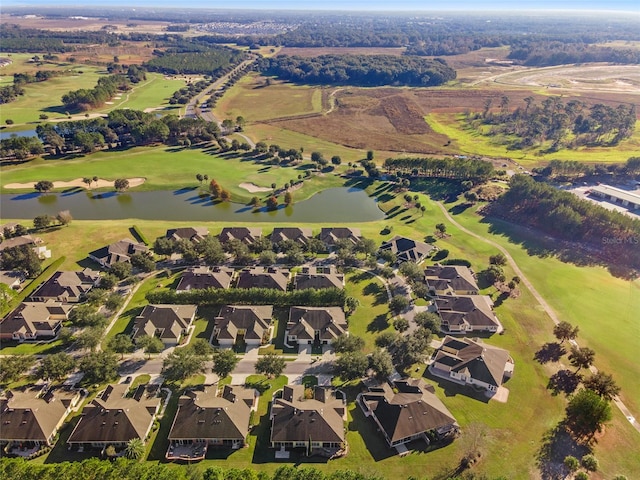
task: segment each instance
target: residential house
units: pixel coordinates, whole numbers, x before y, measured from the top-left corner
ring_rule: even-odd
[[[135,318],[132,335],[134,341],[143,336],[159,337],[166,346],[173,346],[178,345],[181,338],[187,335],[195,317],[197,309],[197,305],[173,305],[151,304],[144,307],[141,313]]]
[[[447,335],[439,348],[435,351],[432,362],[429,367],[429,371],[433,374],[454,382],[483,389],[489,392],[495,392],[503,384],[504,380],[512,376],[514,368],[514,362],[507,350],[485,344],[480,339],[456,338]]]
[[[286,343],[290,345],[296,344],[301,345],[315,344],[330,345],[334,339],[343,334],[347,333],[348,326],[346,320],[344,312],[341,307],[300,307],[296,306],[291,308],[285,334]]]
[[[202,390],[192,390],[187,392],[179,398],[178,409],[175,415],[171,429],[168,436],[169,446],[165,457],[169,460],[201,460],[205,458],[209,446],[222,447],[236,449],[244,446],[248,435],[251,412],[257,410],[258,400],[258,392],[254,389],[237,386],[225,385],[219,393],[217,386],[206,387]]]
[[[178,241],[185,240],[189,241],[193,243],[198,243],[204,239],[205,237],[209,235],[209,230],[205,227],[185,227],[181,228],[170,229],[166,231],[165,237],[171,240]]]
[[[41,260],[51,258],[52,253],[43,243],[41,238],[26,234],[28,235],[23,235],[6,239],[0,243],[0,252],[1,252],[7,249],[25,245],[31,247],[31,248]]]
[[[217,266],[215,267],[200,266],[186,269],[182,274],[176,289],[177,294],[194,290],[212,288],[217,288],[224,289],[229,288],[234,274],[234,270],[230,268]]]
[[[436,265],[425,268],[425,280],[430,292],[436,295],[478,295],[479,289],[473,273],[470,268],[465,266],[449,265]]]
[[[319,237],[319,239],[329,247],[335,246],[339,240],[346,240],[355,245],[359,242],[362,237],[361,232],[359,228],[339,227],[330,227],[326,228],[322,228]]]
[[[285,227],[278,227],[273,230],[271,237],[271,241],[274,246],[282,242],[287,241],[291,241],[303,248],[307,246],[308,242],[313,236],[311,228]]]
[[[151,385],[139,385],[132,396],[127,396],[130,385],[126,384],[108,385],[97,397],[83,408],[81,417],[67,440],[68,448],[82,450],[90,448],[99,448],[103,449],[110,445],[117,449],[125,448],[130,440],[137,438],[146,442],[161,404],[161,398],[157,395],[158,389]]]
[[[5,285],[14,290],[19,290],[21,285],[25,278],[25,276],[23,272],[16,270],[2,270],[0,273],[0,283]]]
[[[36,451],[45,446],[52,446],[56,435],[72,408],[76,406],[80,399],[80,391],[69,388],[52,388],[32,387],[18,390],[6,391],[0,399],[0,445],[16,448]]]
[[[335,265],[320,267],[302,267],[301,272],[297,273],[293,280],[293,286],[294,290],[334,288],[343,289],[345,284],[344,281],[344,275],[338,274]]]
[[[231,347],[237,343],[240,336],[248,346],[258,346],[267,341],[270,335],[270,327],[273,314],[273,306],[269,305],[226,305],[221,308],[218,316],[214,320],[214,327],[211,340],[216,339],[221,347]]]
[[[401,263],[409,261],[416,263],[420,263],[434,250],[433,246],[424,242],[414,240],[406,237],[399,236],[395,236],[387,241],[383,242],[380,248],[380,251],[390,251],[396,255],[397,263]]]
[[[72,307],[69,305],[54,301],[49,301],[45,302],[23,302],[0,322],[0,340],[14,340],[20,342],[55,338],[62,327],[62,322],[68,319],[68,315]]]
[[[238,277],[237,288],[259,288],[274,289],[285,292],[289,282],[290,274],[290,270],[272,267],[265,268],[259,267],[249,269],[245,269],[240,272]]]
[[[436,298],[435,305],[438,313],[441,318],[441,328],[443,332],[464,334],[471,332],[489,332],[493,333],[502,331],[503,327],[492,309],[492,304],[491,300],[488,296],[472,295],[461,295],[459,296],[445,296]]]
[[[31,300],[44,302],[50,300],[69,303],[78,302],[83,299],[88,292],[99,283],[100,277],[99,272],[86,268],[82,271],[58,271],[38,288],[30,297]]]
[[[88,254],[89,258],[95,261],[105,268],[109,268],[116,263],[125,262],[129,262],[132,255],[139,253],[146,253],[150,251],[147,246],[141,243],[136,242],[130,239],[123,239],[114,243],[91,252]]]
[[[307,455],[316,454],[332,457],[345,449],[345,423],[347,419],[347,411],[345,399],[343,393],[328,387],[315,386],[310,393],[303,385],[288,385],[274,395],[270,413],[271,426],[270,443],[271,448],[283,450],[295,448],[306,448]]]
[[[16,228],[19,224],[15,222],[11,222],[0,225],[0,238],[6,238],[12,236],[15,232]]]
[[[429,437],[442,438],[456,433],[458,429],[457,421],[436,395],[434,387],[425,383],[422,379],[409,378],[395,381],[391,384],[385,383],[378,387],[370,387],[368,392],[359,394],[357,398],[357,402],[366,417],[371,417],[377,425],[377,429],[383,434],[388,445],[403,452],[403,445],[414,440],[421,439],[430,444]]]
[[[247,245],[253,244],[256,239],[262,236],[262,228],[238,227],[224,227],[218,237],[221,243],[226,243],[232,240],[238,240]]]

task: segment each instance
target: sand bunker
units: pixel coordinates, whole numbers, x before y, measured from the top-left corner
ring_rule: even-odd
[[[96,182],[92,181],[90,185],[84,183],[82,178],[78,178],[71,181],[53,181],[54,188],[63,188],[76,187],[92,189],[93,188],[103,188],[114,187],[114,181],[110,180],[100,179]],[[5,185],[5,188],[10,189],[32,189],[35,183],[36,182],[31,182],[27,183],[13,183]],[[128,178],[130,188],[136,187],[141,185],[147,180],[143,177]]]
[[[258,186],[253,183],[242,183],[238,186],[250,192],[250,193],[269,192],[273,190],[271,188],[263,187]]]

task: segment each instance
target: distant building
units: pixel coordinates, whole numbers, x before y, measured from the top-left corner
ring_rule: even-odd
[[[119,241],[91,252],[88,255],[89,258],[95,261],[105,268],[109,268],[116,263],[125,262],[130,262],[130,257],[135,254],[140,253],[146,253],[150,251],[147,246],[141,243],[136,242],[130,239],[123,239]]]
[[[178,241],[185,240],[189,241],[193,243],[198,243],[204,239],[205,237],[209,235],[209,230],[205,227],[184,227],[180,228],[170,229],[166,231],[165,237],[171,240]]]
[[[591,189],[591,194],[609,201],[614,204],[620,205],[632,211],[640,209],[640,195],[614,187],[606,185],[597,185]]]
[[[253,288],[258,288],[275,289],[283,292],[287,290],[290,274],[290,270],[272,267],[265,268],[259,267],[251,269],[245,269],[240,272],[238,277],[237,288],[242,288],[246,289]]]
[[[83,299],[88,292],[99,283],[100,277],[99,272],[86,268],[80,272],[74,271],[58,271],[38,288],[29,298],[34,301],[46,301],[51,300],[70,303],[77,302]]]
[[[167,346],[174,346],[179,344],[181,338],[187,335],[195,317],[197,309],[197,305],[165,305],[157,304],[145,306],[141,313],[135,318],[134,323],[132,337],[134,341],[143,336],[158,337]]]
[[[390,251],[396,255],[397,261],[399,263],[410,261],[417,263],[421,262],[434,250],[433,246],[424,242],[414,240],[406,237],[399,236],[395,236],[387,241],[383,242],[380,248],[380,251]]]
[[[70,449],[105,448],[110,445],[118,449],[124,449],[130,440],[137,438],[144,442],[148,437],[161,404],[161,399],[157,395],[158,390],[149,385],[139,385],[132,396],[126,396],[129,389],[129,384],[108,385],[97,397],[83,408],[81,417],[69,437],[67,443]]]
[[[308,228],[288,227],[281,228],[277,227],[272,231],[271,240],[272,244],[276,245],[281,242],[289,240],[304,248],[312,237],[312,229]]]
[[[181,293],[199,289],[216,288],[225,289],[230,287],[231,282],[234,273],[233,269],[225,267],[213,267],[201,266],[186,269],[182,274],[176,289],[176,293]]]
[[[254,389],[235,386],[225,385],[220,393],[217,386],[207,387],[203,390],[195,390],[187,391],[179,400],[178,409],[175,415],[171,429],[168,436],[169,446],[165,457],[169,460],[201,460],[205,458],[209,446],[236,449],[244,446],[249,432],[251,412],[257,410],[258,400],[258,392]]]
[[[347,333],[348,326],[345,317],[344,311],[339,307],[296,307],[291,307],[285,335],[287,345],[310,345],[315,343],[322,345],[330,345],[340,335]]]
[[[232,240],[237,240],[247,245],[250,245],[254,243],[256,239],[262,236],[262,228],[237,227],[224,227],[218,237],[221,243],[226,243]]]
[[[366,417],[372,417],[390,448],[398,447],[414,440],[422,439],[429,445],[429,432],[436,438],[441,438],[453,435],[458,431],[458,425],[456,420],[435,393],[434,387],[425,383],[422,379],[411,379],[397,380],[391,384],[385,383],[378,387],[371,387],[368,392],[359,394],[356,400]]]
[[[339,240],[346,240],[355,245],[359,242],[362,237],[360,228],[338,227],[322,228],[319,237],[319,239],[329,247],[334,247]]]
[[[69,305],[53,301],[45,302],[23,302],[0,322],[0,340],[12,340],[20,342],[27,341],[34,341],[55,338],[62,327],[62,322],[68,319],[68,315],[72,307]]]
[[[335,266],[331,265],[332,266],[320,267],[302,267],[302,271],[296,274],[293,281],[294,290],[315,289],[335,288],[344,289],[344,274],[338,274]]]
[[[221,308],[218,316],[214,320],[214,327],[212,336],[212,340],[216,339],[221,347],[232,347],[238,340],[240,336],[248,346],[258,346],[267,341],[270,333],[270,327],[273,314],[273,306],[269,305],[226,305]]]

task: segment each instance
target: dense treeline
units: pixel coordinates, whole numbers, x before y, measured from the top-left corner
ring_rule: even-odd
[[[573,181],[577,179],[603,175],[624,178],[640,176],[640,157],[631,157],[623,165],[615,164],[593,164],[570,160],[552,160],[544,167],[533,168],[533,172],[544,177],[561,181]]]
[[[256,288],[243,289],[239,288],[225,289],[211,289],[193,290],[186,292],[178,293],[174,290],[156,290],[147,294],[147,298],[150,303],[177,304],[217,305],[230,304],[265,304],[277,306],[291,306],[295,305],[308,306],[344,306],[346,295],[344,290],[335,288],[319,289],[307,289],[288,292],[282,292],[274,289]]]
[[[400,85],[415,86],[432,86],[439,85],[456,78],[456,72],[441,59],[429,60],[416,57],[401,57],[386,55],[323,55],[317,57],[309,58],[294,56],[280,56],[268,59],[262,59],[259,66],[264,73],[295,82],[322,84],[343,84],[363,86]]]
[[[11,136],[8,138],[0,140],[0,158],[8,158],[25,159],[35,155],[39,155],[45,152],[42,143],[35,137],[27,137]]]
[[[558,41],[546,41],[538,39],[534,41],[528,40],[522,43],[517,41],[511,46],[511,51],[508,58],[528,66],[547,66],[576,63],[603,62],[622,64],[640,64],[640,50],[632,48],[616,48],[580,43],[565,43]]]
[[[99,78],[96,86],[92,89],[80,89],[75,91],[71,91],[62,96],[62,102],[67,110],[80,111],[85,111],[91,108],[97,108],[102,106],[118,92],[128,91],[132,84],[138,83],[146,78],[145,71],[137,67],[133,66],[128,69],[127,74],[117,74]]]
[[[624,214],[606,209],[592,202],[581,199],[572,193],[557,189],[545,183],[537,182],[529,176],[516,175],[511,178],[509,190],[491,205],[490,212],[514,222],[539,229],[557,238],[584,244],[589,248],[600,253],[605,262],[630,268],[640,269],[640,221]]]
[[[389,158],[385,160],[383,167],[388,171],[401,174],[410,174],[417,176],[464,180],[473,181],[479,183],[489,180],[495,173],[493,166],[490,162],[465,158]]]
[[[118,43],[119,39],[105,31],[92,32],[84,31],[56,31],[22,28],[16,25],[8,24],[3,24],[0,30],[0,40],[4,52],[55,52],[59,53],[70,52],[75,49],[74,45],[81,44],[103,44],[114,45]]]
[[[494,106],[492,98],[486,101],[483,112],[470,116],[471,126],[490,125],[491,129],[484,133],[492,136],[505,135],[512,149],[526,148],[548,141],[552,142],[551,150],[556,150],[562,147],[573,148],[586,145],[594,146],[612,146],[631,136],[635,130],[636,114],[635,105],[620,104],[616,108],[602,104],[589,105],[576,99],[565,103],[561,97],[547,97],[538,105],[533,97],[524,98],[525,105],[509,112],[509,98],[505,96],[500,99],[500,112],[494,112],[490,109]]]
[[[159,56],[148,61],[145,65],[149,71],[155,71],[170,74],[204,74],[221,75],[223,71],[231,66],[240,62],[245,58],[245,54],[239,51],[224,47],[216,47],[218,48],[207,47],[207,51],[196,52],[174,53],[168,53],[164,54],[158,52]]]

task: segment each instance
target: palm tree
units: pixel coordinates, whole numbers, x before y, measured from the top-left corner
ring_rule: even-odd
[[[128,441],[125,451],[126,458],[134,460],[138,460],[142,459],[146,451],[145,443],[139,438],[134,438]]]

